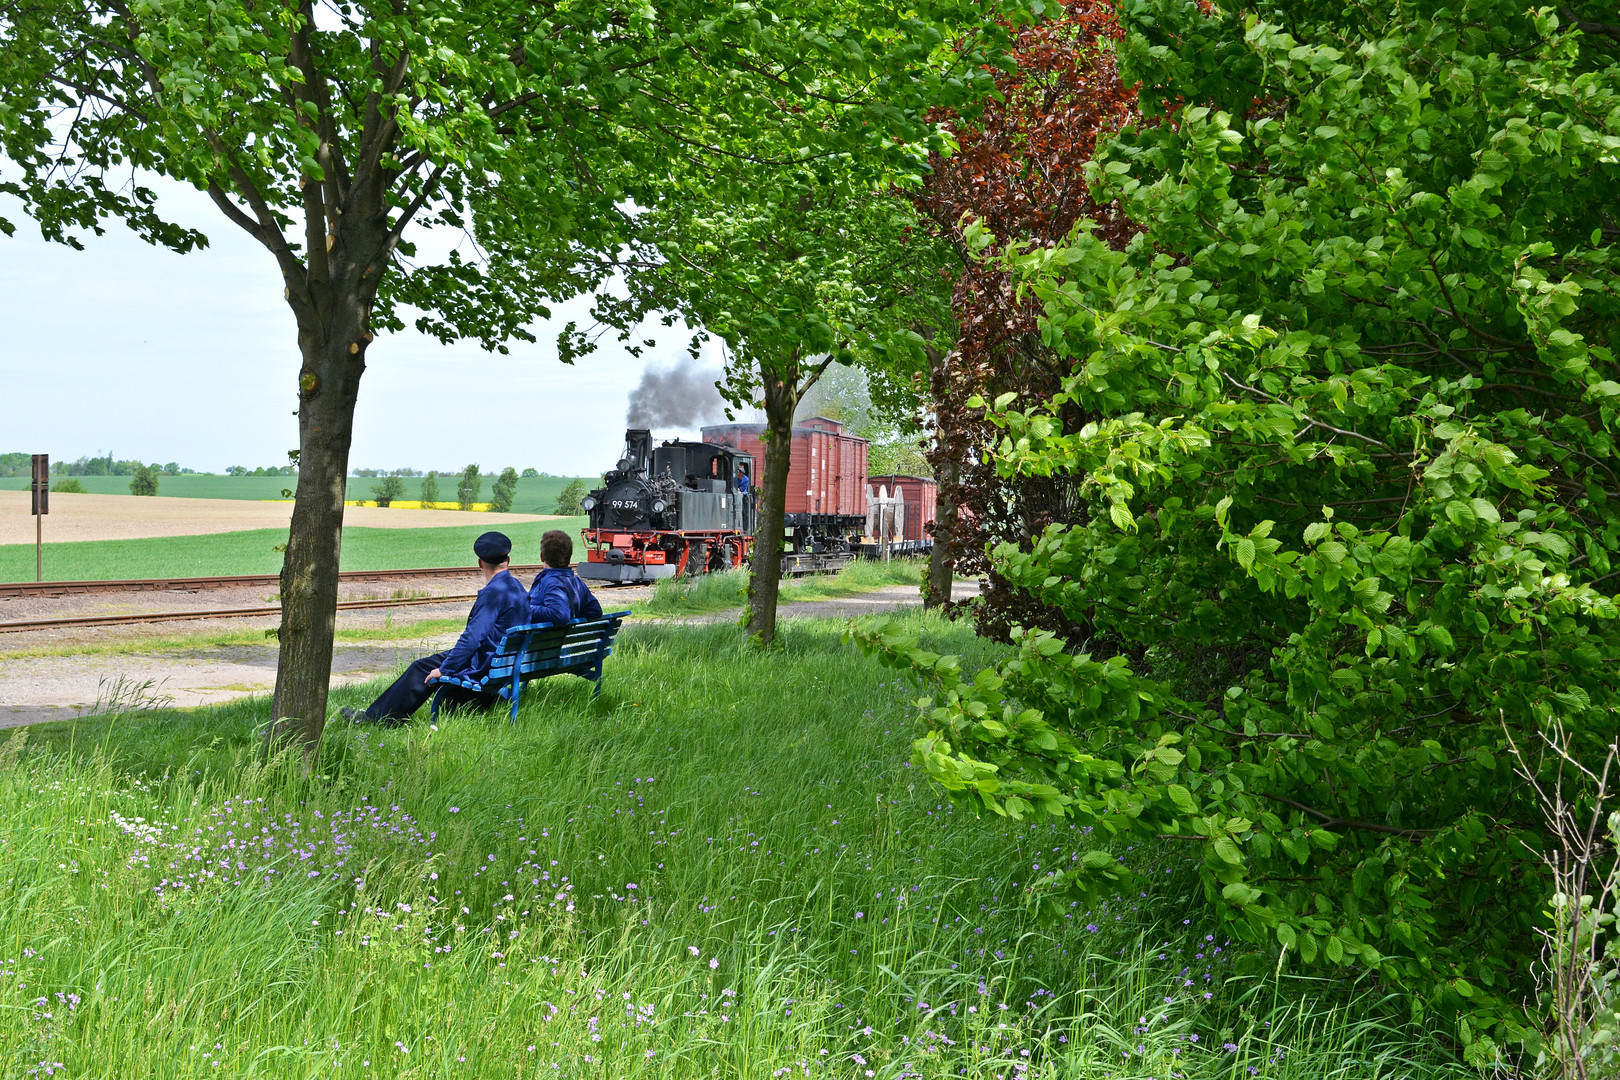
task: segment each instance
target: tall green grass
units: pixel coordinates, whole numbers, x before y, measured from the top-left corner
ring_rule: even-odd
[[[256,760],[262,700],[194,712],[133,714],[15,737],[0,756],[0,1058],[11,1075],[86,1077],[1054,1077],[1342,1078],[1459,1076],[1417,1034],[1387,1025],[1380,1003],[1331,985],[1231,977],[1231,946],[1208,935],[1189,883],[1167,851],[1119,853],[1153,868],[1157,888],[1038,923],[1021,903],[1030,881],[1091,845],[1073,825],[965,819],[909,766],[910,694],[890,673],[838,643],[839,623],[803,619],[785,627],[779,654],[743,650],[735,627],[627,627],[596,702],[584,682],[561,677],[537,684],[515,723],[477,713],[387,730],[331,728],[318,775]],[[985,659],[991,648],[958,628],[918,618],[937,646]],[[359,705],[376,686],[337,693]]]
[[[859,594],[892,585],[919,586],[927,573],[927,560],[908,558],[885,562],[857,560],[838,573],[808,576],[784,580],[779,591],[779,603],[830,599]],[[700,613],[738,607],[745,602],[749,575],[746,570],[706,574],[688,579],[664,579],[659,581],[651,599],[635,606],[637,613],[665,616]]]
[[[275,547],[286,543],[286,530],[264,529],[193,536],[45,544],[43,573],[47,580],[89,580],[279,573],[283,556]],[[468,524],[448,527],[415,529],[345,528],[340,567],[346,571],[473,565],[472,542],[488,525]],[[576,538],[587,519],[580,517],[544,522],[523,522],[501,527],[514,540],[514,561],[538,564],[540,536],[549,529],[562,528]],[[0,545],[0,581],[33,581],[35,576],[34,545]]]

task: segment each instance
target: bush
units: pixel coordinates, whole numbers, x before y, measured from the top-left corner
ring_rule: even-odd
[[[509,467],[502,471],[493,486],[489,509],[494,512],[511,512],[519,478],[515,470]]]
[[[420,500],[424,508],[432,508],[432,505],[438,501],[440,494],[440,488],[436,471],[429,471],[420,483]]]
[[[52,493],[62,494],[84,494],[85,490],[81,482],[76,478],[68,478],[53,482],[50,489]]]
[[[532,468],[525,468],[521,474],[521,478],[538,478],[541,474]]]
[[[403,480],[399,476],[389,475],[380,478],[377,484],[372,487],[372,495],[379,506],[386,507],[396,500],[402,498],[405,492]]]
[[[557,497],[556,513],[571,516],[582,514],[581,502],[587,492],[586,486],[582,480],[576,478],[572,480],[561,489]]]
[[[1287,31],[1178,0],[1120,5],[1131,36],[1118,46],[1155,122],[1118,136],[1087,180],[1147,231],[1122,251],[1085,231],[1054,247],[1014,247],[1007,260],[1025,291],[1045,304],[1040,333],[1069,365],[1061,390],[1046,399],[989,403],[1002,440],[986,449],[1004,480],[1069,478],[1079,505],[1022,545],[1001,544],[992,556],[1007,581],[1084,629],[1083,635],[1015,634],[1019,655],[975,677],[893,635],[866,639],[920,671],[935,691],[919,759],[936,780],[973,804],[1013,815],[1049,810],[1127,841],[1181,845],[1198,867],[1209,904],[1258,965],[1302,963],[1333,976],[1363,965],[1402,994],[1417,1020],[1454,1034],[1470,1064],[1495,1060],[1502,1042],[1535,1043],[1539,1018],[1525,1014],[1550,882],[1536,854],[1551,844],[1531,789],[1514,774],[1508,741],[1534,746],[1548,725],[1565,725],[1576,760],[1599,761],[1620,732],[1620,622],[1611,584],[1620,561],[1620,503],[1615,496],[1620,299],[1610,215],[1620,196],[1608,135],[1569,117],[1620,117],[1620,67],[1549,14],[1504,0],[1448,11],[1303,5]],[[1061,891],[1114,889],[1129,872],[1099,853],[1039,885],[1056,907]],[[1564,797],[1588,816],[1598,785],[1568,776]]]
[[[140,496],[156,496],[158,492],[159,480],[159,472],[150,465],[141,465],[133,474],[129,486],[130,494]]]
[[[471,511],[477,501],[482,488],[482,478],[477,464],[469,464],[462,472],[457,487],[457,499],[460,509],[464,511]]]

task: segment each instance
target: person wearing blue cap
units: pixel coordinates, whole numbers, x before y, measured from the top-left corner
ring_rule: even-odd
[[[486,673],[492,657],[508,629],[529,622],[529,596],[519,581],[508,571],[512,542],[503,533],[491,531],[479,536],[473,546],[485,584],[476,597],[466,628],[453,648],[415,661],[365,711],[343,706],[338,713],[349,721],[399,725],[404,723],[435,693],[437,680],[445,675],[477,682]],[[460,687],[446,686],[441,701],[447,707],[474,705],[487,708],[495,702],[495,694],[483,694]]]
[[[563,530],[550,530],[543,534],[541,542],[541,559],[546,568],[535,578],[528,595],[530,622],[563,623],[583,618],[592,619],[602,618],[602,608],[586,584],[572,569],[573,541]]]

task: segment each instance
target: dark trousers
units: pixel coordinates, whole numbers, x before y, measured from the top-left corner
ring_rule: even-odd
[[[405,721],[432,697],[438,686],[426,683],[427,675],[442,664],[448,653],[441,652],[420,659],[412,663],[366,710],[367,716],[376,721]],[[464,706],[490,708],[497,700],[495,695],[479,693],[460,687],[446,686],[440,699],[441,707],[450,710]]]

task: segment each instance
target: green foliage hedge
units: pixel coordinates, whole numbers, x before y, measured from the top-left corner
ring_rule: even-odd
[[[1286,26],[1201,11],[1193,1],[1125,0],[1120,60],[1141,89],[1146,123],[1113,141],[1089,174],[1100,204],[1114,198],[1144,232],[1123,252],[1082,233],[1063,246],[1023,248],[977,232],[984,257],[1003,257],[1045,306],[1044,342],[1073,362],[1062,392],[1048,402],[1000,400],[989,408],[1004,437],[993,451],[1003,477],[1081,477],[1084,511],[1025,544],[993,552],[1000,574],[1089,630],[1085,641],[1023,633],[1017,656],[972,677],[894,633],[867,634],[866,644],[921,673],[934,690],[919,759],[944,787],[1000,813],[1068,813],[1112,835],[1180,844],[1198,859],[1208,900],[1259,960],[1341,971],[1364,966],[1408,997],[1415,1019],[1445,1025],[1476,1064],[1537,1038],[1530,970],[1547,893],[1539,859],[1547,839],[1539,808],[1515,770],[1515,744],[1535,769],[1541,732],[1559,724],[1593,761],[1618,734],[1616,579],[1620,571],[1620,459],[1612,435],[1620,399],[1620,304],[1614,272],[1620,201],[1620,38],[1574,33],[1553,14],[1502,0],[1400,6],[1289,5]],[[1116,889],[1124,868],[1099,851],[1043,883],[1049,896]]]

